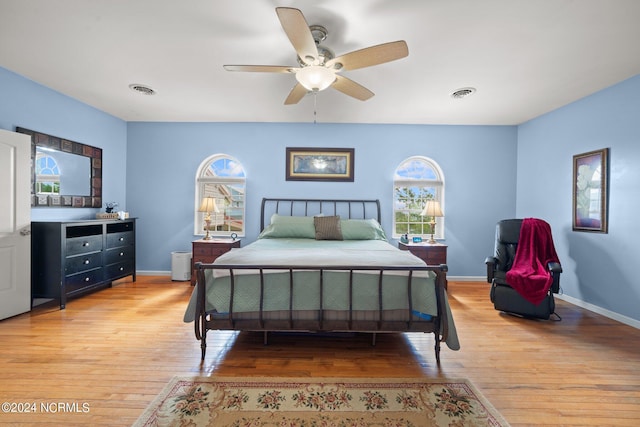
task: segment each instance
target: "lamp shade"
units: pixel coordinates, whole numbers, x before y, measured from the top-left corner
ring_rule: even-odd
[[[337,79],[334,71],[323,66],[311,65],[313,66],[304,67],[296,72],[296,80],[309,91],[321,91],[327,88]]]
[[[434,217],[442,217],[444,216],[441,208],[440,205],[439,201],[433,200],[428,200],[422,212],[421,211],[421,216]]]
[[[218,213],[219,211],[215,199],[212,197],[204,197],[201,202],[201,204],[198,210],[200,212],[205,212],[209,213],[213,212]]]

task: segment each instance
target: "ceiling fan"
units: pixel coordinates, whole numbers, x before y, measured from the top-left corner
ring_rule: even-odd
[[[297,54],[299,67],[291,66],[251,65],[224,65],[225,70],[232,71],[282,73],[294,73],[297,81],[285,101],[285,105],[297,104],[308,92],[318,92],[330,87],[357,99],[364,101],[374,96],[373,92],[339,73],[380,64],[403,58],[408,55],[408,48],[406,42],[402,40],[378,45],[366,48],[335,57],[332,51],[319,44],[327,37],[327,30],[319,25],[309,26],[303,14],[299,9],[283,7],[277,7],[276,11],[282,26]]]

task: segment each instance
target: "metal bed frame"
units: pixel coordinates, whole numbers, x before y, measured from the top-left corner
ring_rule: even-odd
[[[421,332],[434,334],[435,342],[434,350],[437,363],[439,366],[441,342],[446,340],[448,331],[447,317],[445,313],[445,287],[447,266],[443,264],[436,266],[360,266],[356,265],[328,266],[311,264],[303,266],[271,265],[258,265],[214,264],[195,263],[198,284],[205,283],[205,271],[217,269],[227,270],[230,278],[231,294],[228,312],[223,315],[206,312],[206,286],[197,286],[197,297],[195,327],[196,338],[201,341],[201,356],[204,361],[207,346],[206,335],[208,330],[264,331],[264,342],[266,345],[268,332],[285,331],[330,332],[363,332],[372,334],[372,346],[377,333]],[[264,227],[267,213],[274,213],[292,215],[338,214],[346,218],[369,218],[368,213],[375,211],[374,218],[380,220],[380,204],[378,200],[274,199],[264,198],[262,202],[261,211],[261,231]],[[294,314],[293,305],[294,271],[317,271],[320,278],[320,307],[316,319],[297,319]],[[327,319],[322,304],[325,271],[343,271],[349,273],[349,311],[346,320]],[[286,319],[275,319],[265,318],[263,310],[264,286],[264,275],[270,270],[288,271],[290,292],[288,315]],[[353,275],[359,272],[378,272],[378,320],[353,319]],[[247,319],[233,312],[233,302],[236,274],[242,270],[257,270],[260,277],[260,297],[258,318]],[[383,319],[382,283],[385,272],[399,272],[406,272],[406,290],[408,297],[408,308],[407,321]],[[414,315],[411,288],[413,274],[417,271],[433,271],[436,275],[436,301],[438,314],[427,319]],[[322,209],[331,209],[328,213]]]

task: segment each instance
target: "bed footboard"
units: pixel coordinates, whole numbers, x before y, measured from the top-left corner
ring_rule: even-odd
[[[449,329],[446,307],[445,287],[447,266],[443,264],[438,266],[323,266],[313,265],[292,267],[281,265],[233,265],[196,263],[197,289],[195,336],[201,343],[201,356],[204,361],[207,346],[206,337],[208,330],[264,331],[266,337],[267,332],[286,331],[343,332],[387,333],[412,332],[434,333],[435,342],[434,348],[436,360],[439,366],[441,341],[446,341]],[[295,307],[294,299],[296,282],[295,275],[308,271],[318,276],[319,307],[309,310],[300,310]],[[265,277],[273,273],[288,274],[289,298],[288,307],[277,311],[265,309]],[[234,300],[237,296],[238,278],[249,273],[256,275],[259,282],[259,299],[256,310],[249,312],[234,312]],[[228,308],[224,310],[207,310],[207,286],[211,286],[206,279],[216,271],[227,277],[230,289]],[[348,303],[345,309],[337,310],[325,306],[324,295],[329,286],[326,277],[337,272],[348,276]],[[430,283],[434,288],[436,313],[426,314],[421,312],[414,300],[416,278],[425,276],[425,272],[433,272],[436,281]],[[377,293],[373,296],[377,301],[377,306],[372,309],[362,310],[354,299],[356,277],[365,273],[369,279],[377,278]],[[394,285],[404,286],[400,293],[406,296],[405,308],[385,307],[383,292],[388,277],[393,275]]]

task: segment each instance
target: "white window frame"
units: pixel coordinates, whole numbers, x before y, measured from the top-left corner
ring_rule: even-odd
[[[224,197],[217,197],[213,194],[205,194],[205,187],[208,185],[232,185],[241,186],[243,190],[241,198],[241,215],[242,221],[241,230],[234,229],[210,230],[210,236],[228,237],[231,233],[235,233],[240,237],[245,237],[246,221],[246,171],[240,162],[231,156],[221,153],[208,156],[199,166],[196,173],[195,182],[194,221],[194,235],[198,236],[205,235],[204,225],[204,213],[198,211],[203,197],[210,196],[216,197],[216,203],[223,212],[217,213],[211,213],[212,227],[217,223],[225,224],[225,206]],[[225,159],[235,163],[242,171],[245,177],[221,176],[210,175],[210,165],[221,159]]]
[[[392,204],[392,237],[398,239],[406,232],[398,232],[396,224],[396,212],[403,211],[409,216],[419,214],[424,207],[423,202],[419,202],[420,207],[402,209],[399,205],[396,193],[396,188],[401,187],[415,187],[433,189],[434,196],[433,199],[439,201],[443,214],[446,214],[445,205],[445,184],[444,175],[439,165],[434,160],[424,156],[412,156],[405,159],[399,164],[394,173]],[[397,174],[398,168],[409,161],[417,161],[422,163],[433,171],[436,176],[435,179],[419,178],[399,178]],[[435,228],[434,239],[445,239],[445,217],[437,217],[435,221]],[[418,237],[425,239],[431,236],[428,217],[424,219],[421,233],[407,231],[409,238]],[[417,222],[411,222],[410,219],[407,223],[410,229],[412,224],[416,224],[414,228],[420,228]]]

